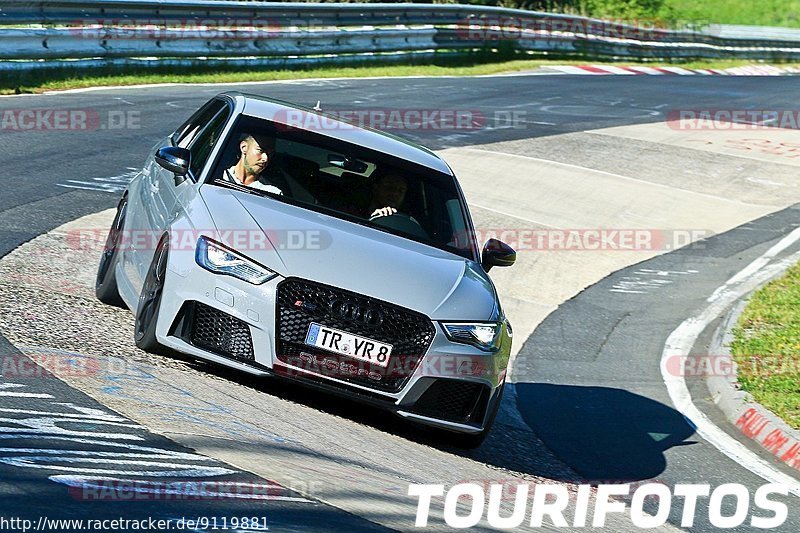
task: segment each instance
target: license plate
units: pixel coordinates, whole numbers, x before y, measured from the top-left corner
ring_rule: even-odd
[[[305,341],[307,345],[320,348],[384,367],[388,366],[393,346],[389,344],[379,342],[375,340],[353,334],[316,323],[311,323]]]

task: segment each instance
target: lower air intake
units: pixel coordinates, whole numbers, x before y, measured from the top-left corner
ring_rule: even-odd
[[[254,362],[252,339],[249,326],[245,322],[214,308],[195,301],[193,307],[190,311],[191,315],[191,322],[189,337],[191,344],[224,356],[244,361]]]
[[[488,387],[477,383],[462,381],[439,379],[432,384],[422,395],[412,409],[414,413],[438,419],[459,423],[480,422],[483,417],[488,397]]]

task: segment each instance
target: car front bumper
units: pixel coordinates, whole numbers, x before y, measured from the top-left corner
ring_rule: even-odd
[[[261,285],[253,285],[230,276],[215,274],[197,266],[189,253],[177,253],[170,256],[157,330],[159,342],[178,351],[254,374],[275,375],[378,406],[415,422],[461,433],[478,433],[486,427],[504,381],[511,348],[511,332],[507,322],[503,321],[498,350],[490,353],[469,345],[450,341],[439,323],[425,317],[430,333],[429,341],[415,365],[398,365],[387,373],[389,381],[384,383],[364,377],[363,365],[345,363],[349,358],[322,353],[310,347],[306,350],[292,342],[293,352],[288,355],[285,331],[281,338],[280,297],[279,285],[297,279],[278,277]],[[312,320],[324,323],[331,319],[319,313]],[[304,324],[294,324],[295,329],[306,328]],[[424,316],[409,310],[410,315]]]

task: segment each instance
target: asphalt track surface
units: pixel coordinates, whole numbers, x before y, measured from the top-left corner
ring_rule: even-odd
[[[764,482],[696,437],[680,413],[674,411],[659,374],[658,359],[668,334],[726,280],[797,225],[797,211],[791,208],[709,239],[704,246],[679,250],[617,272],[562,305],[525,341],[513,367],[517,409],[543,447],[534,452],[547,458],[545,464],[520,456],[509,435],[496,432],[479,452],[456,452],[493,466],[561,481],[700,483],[741,483],[753,489]],[[434,149],[511,142],[517,147],[528,139],[664,120],[665,110],[681,108],[738,108],[793,109],[799,90],[797,78],[554,76],[307,81],[299,83],[243,86],[236,89],[312,105],[318,100],[331,107],[480,109],[490,118],[497,111],[528,109],[527,127],[487,129],[471,132],[418,131],[401,133]],[[141,165],[154,141],[170,131],[220,88],[197,86],[123,89],[44,96],[24,96],[0,99],[0,109],[91,109],[103,118],[110,111],[137,111],[139,128],[114,130],[1,132],[0,143],[2,166],[0,205],[0,257],[27,241],[73,219],[114,206],[126,175]],[[86,507],[59,484],[47,480],[48,470],[20,469],[7,461],[0,465],[3,516],[38,518],[49,513],[61,517],[86,516]],[[274,529],[381,529],[375,524],[320,503],[269,501],[269,525]],[[248,503],[213,502],[123,502],[91,506],[92,518],[148,516],[164,517],[230,515],[248,511]],[[94,408],[113,416],[109,410],[82,393],[55,380],[24,381],[24,391],[41,396],[4,396],[5,417],[14,418],[11,409],[48,411],[47,401]],[[611,293],[609,288],[641,268],[663,271],[698,270],[698,274],[645,294]],[[123,430],[136,435],[136,444],[179,453],[192,452],[134,425]],[[698,405],[724,428],[730,429],[705,398],[701,383],[692,385]],[[259,482],[250,473],[207,459],[205,466],[231,469],[228,480]],[[791,498],[789,518],[780,531],[800,530],[799,505]],[[85,432],[87,426],[102,427],[109,419],[68,422]],[[592,154],[599,167],[614,165],[614,154]],[[700,509],[694,531],[712,530]],[[20,355],[8,341],[0,337],[0,353]],[[12,445],[22,448],[35,444],[16,434]],[[561,109],[544,112],[542,103],[554,100]]]
[[[672,486],[676,483],[709,483],[713,487],[726,483],[739,483],[752,488],[765,483],[695,435],[694,429],[683,415],[674,409],[664,386],[659,364],[664,341],[681,322],[686,310],[700,308],[717,288],[800,224],[799,209],[792,207],[712,238],[616,272],[562,305],[556,313],[551,314],[525,343],[516,360],[515,375],[519,409],[527,423],[558,457],[587,479],[600,483],[654,480]],[[673,273],[673,282],[641,292],[611,292],[622,280],[640,277],[642,272]],[[691,384],[695,403],[735,437],[738,431],[717,414],[702,378]],[[784,526],[788,531],[797,527],[798,512],[795,498],[787,498],[791,518]],[[716,323],[705,332],[695,347],[695,354],[704,354]],[[708,516],[706,505],[698,505],[698,517]],[[770,461],[770,455],[753,445],[754,452]],[[783,258],[797,251],[797,246],[784,252]],[[679,521],[679,509],[674,509],[672,520]],[[697,521],[698,531],[710,526]],[[523,406],[538,405],[535,412]],[[788,467],[778,467],[791,475]]]

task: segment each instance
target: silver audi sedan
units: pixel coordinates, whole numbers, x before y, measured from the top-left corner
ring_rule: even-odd
[[[406,419],[449,431],[464,446],[478,446],[490,429],[502,397],[513,334],[488,273],[491,267],[512,265],[516,252],[502,242],[490,238],[480,250],[465,199],[451,168],[433,152],[395,136],[365,128],[313,109],[262,97],[229,92],[216,96],[158,144],[121,199],[97,270],[96,295],[104,303],[126,306],[135,313],[135,343],[151,353],[169,349],[254,374],[276,376],[383,407]]]

